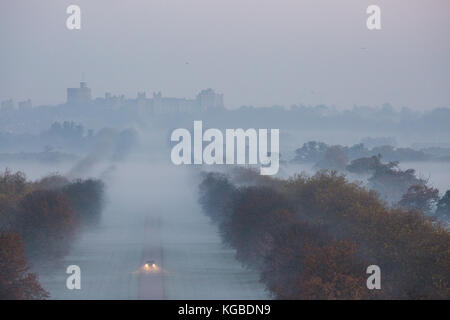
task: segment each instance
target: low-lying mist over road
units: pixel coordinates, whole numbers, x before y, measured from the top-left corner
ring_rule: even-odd
[[[70,254],[56,264],[39,271],[42,286],[50,292],[51,298],[60,299],[259,299],[268,297],[256,273],[245,269],[234,258],[234,250],[225,248],[222,244],[216,229],[202,213],[197,203],[197,172],[189,168],[162,164],[157,165],[134,159],[115,166],[108,176],[107,181],[106,202],[99,225],[82,231],[73,244]],[[67,290],[65,282],[68,276],[65,272],[66,267],[73,264],[81,267],[82,290]],[[154,260],[160,269],[154,273],[145,273],[141,268],[146,260]],[[142,283],[155,286],[142,289]]]
[[[269,299],[275,296],[267,289],[267,283],[261,282],[261,274],[253,268],[249,268],[236,254],[236,248],[225,241],[223,230],[213,223],[199,203],[199,186],[204,176],[203,171],[227,171],[233,166],[183,165],[171,164],[169,133],[167,129],[143,127],[121,130],[104,129],[99,131],[89,149],[76,155],[74,159],[62,161],[32,161],[24,159],[18,162],[4,161],[0,165],[13,171],[23,171],[29,180],[38,180],[50,174],[58,173],[71,180],[94,178],[104,182],[104,202],[98,219],[77,229],[65,255],[31,264],[31,271],[38,274],[41,286],[48,292],[51,299]],[[429,154],[419,150],[381,146],[368,148],[358,144],[352,146],[332,145],[314,141],[304,141],[310,135],[297,131],[291,131],[282,141],[282,160],[277,178],[286,179],[302,172],[311,175],[322,169],[336,170],[341,174],[345,174],[350,181],[359,181],[368,188],[378,186],[381,196],[385,187],[408,189],[411,183],[424,183],[439,189],[442,193],[450,188],[449,162],[433,160],[446,156],[447,149],[425,149]],[[79,266],[81,271],[81,290],[69,290],[66,284],[69,275],[65,270],[72,265]],[[354,171],[354,160],[358,163],[376,164],[374,171]],[[383,155],[387,160],[401,157],[408,159],[393,167],[391,162],[383,161]],[[412,179],[410,184],[401,185],[402,176]],[[391,180],[376,175],[380,172],[387,172]],[[224,210],[223,205],[217,202],[215,211]],[[378,138],[366,141],[371,142],[390,140]],[[406,161],[409,159],[423,159],[420,161]],[[407,170],[413,167],[417,172]]]

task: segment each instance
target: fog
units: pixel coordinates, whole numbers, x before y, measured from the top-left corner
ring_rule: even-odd
[[[51,299],[262,299],[268,298],[257,274],[242,267],[234,258],[234,250],[224,247],[216,229],[202,213],[197,202],[197,185],[199,181],[199,170],[195,168],[174,166],[162,160],[167,154],[157,155],[150,151],[159,149],[149,145],[148,138],[126,161],[114,162],[105,160],[106,156],[100,157],[79,175],[73,175],[80,162],[86,163],[85,159],[94,159],[91,152],[81,161],[55,166],[1,164],[15,170],[23,170],[30,179],[40,178],[51,172],[69,173],[72,178],[93,177],[102,178],[107,187],[105,204],[99,225],[82,228],[72,244],[70,254],[58,261],[50,261],[34,268],[39,275],[42,286],[51,293]],[[82,290],[67,290],[65,269],[70,265],[79,265],[82,272]],[[157,273],[149,275],[142,272],[141,267],[149,259],[155,260],[160,269]],[[142,288],[147,283],[151,288]]]
[[[405,162],[400,164],[401,169],[415,168],[419,176],[430,181],[430,184],[441,191],[441,193],[445,193],[446,190],[450,190],[450,163],[446,162]]]
[[[420,110],[427,110],[448,105],[449,95],[447,88],[449,77],[448,57],[450,49],[445,30],[449,29],[449,3],[445,0],[433,0],[432,4],[419,0],[376,1],[382,10],[382,30],[374,33],[366,29],[366,9],[373,1],[350,0],[332,1],[325,0],[281,1],[228,0],[222,1],[190,0],[188,5],[182,0],[128,1],[126,5],[117,0],[77,1],[82,10],[82,29],[78,32],[71,32],[65,28],[66,10],[72,1],[32,1],[17,0],[0,2],[0,33],[3,49],[0,54],[0,100],[12,98],[17,101],[30,98],[37,104],[57,104],[64,101],[64,89],[81,80],[84,71],[86,81],[91,83],[96,96],[102,96],[105,91],[133,96],[139,91],[161,91],[169,96],[187,97],[203,88],[211,86],[225,93],[228,106],[234,108],[244,105],[269,106],[276,104],[290,105],[299,103],[336,105],[347,109],[356,104],[380,105],[387,102]]]
[[[32,270],[38,273],[40,282],[53,299],[267,299],[271,297],[259,280],[259,274],[242,266],[235,258],[235,250],[224,246],[217,228],[202,211],[198,202],[198,186],[201,181],[201,171],[225,171],[229,166],[173,165],[170,160],[170,128],[180,124],[176,118],[171,120],[167,118],[165,123],[151,126],[134,125],[126,132],[136,132],[132,142],[125,149],[120,142],[123,138],[119,130],[99,130],[94,142],[76,154],[76,158],[62,161],[38,162],[27,160],[1,162],[1,167],[26,173],[28,179],[36,180],[56,171],[72,180],[80,178],[99,178],[106,184],[105,204],[98,224],[83,227],[72,242],[69,254],[59,259],[33,265]],[[297,148],[314,137],[332,144],[353,145],[368,135],[364,131],[352,135],[347,132],[296,130],[281,131],[281,163],[278,178],[288,178],[303,172],[312,175],[318,170],[316,163],[300,163],[293,161]],[[400,169],[415,168],[419,176],[428,180],[430,185],[439,188],[441,195],[450,188],[449,161],[401,161]],[[67,290],[65,282],[67,278],[66,269],[70,265],[79,265],[82,273],[82,290]],[[158,270],[150,274],[142,269],[147,260],[155,260]],[[367,178],[346,172],[349,181],[362,181],[367,185]],[[189,120],[185,119],[181,122],[189,128]],[[210,123],[215,124],[213,118]]]
[[[450,84],[449,0],[434,0],[432,4],[419,0],[377,1],[382,11],[382,30],[368,31],[366,7],[375,3],[368,0],[278,0],[189,0],[120,1],[116,0],[78,1],[82,14],[81,30],[66,29],[67,7],[72,1],[34,1],[16,0],[0,2],[0,173],[5,187],[0,189],[0,230],[25,238],[35,231],[38,236],[24,240],[24,258],[52,299],[271,299],[274,293],[264,285],[260,273],[242,263],[235,248],[225,241],[223,231],[211,221],[215,211],[228,215],[220,199],[205,211],[197,199],[205,170],[232,174],[232,165],[177,165],[173,164],[171,135],[176,128],[193,135],[194,121],[202,121],[203,132],[210,128],[223,133],[228,129],[279,130],[279,152],[266,152],[265,156],[280,160],[276,178],[287,179],[301,173],[311,176],[320,171],[334,172],[377,192],[380,206],[422,211],[430,217],[439,211],[441,220],[450,224],[450,183]],[[50,243],[41,239],[64,243],[71,238],[70,249],[41,262],[29,257],[35,243]],[[68,265],[81,266],[81,290],[68,290],[66,284]],[[86,223],[76,206],[96,206],[96,197],[103,205],[94,222]],[[426,196],[422,207],[406,207],[417,199],[407,192],[418,185]],[[240,155],[255,151],[244,138]],[[51,174],[61,183],[58,188],[44,178]],[[66,227],[76,236],[58,234]],[[10,173],[24,172],[28,181]],[[47,216],[54,201],[58,210]],[[256,165],[242,165],[259,170],[261,161]],[[49,221],[33,229],[46,216]]]

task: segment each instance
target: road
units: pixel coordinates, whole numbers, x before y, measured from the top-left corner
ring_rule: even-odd
[[[154,167],[149,172],[146,163],[119,167],[114,171],[113,183],[108,183],[108,201],[105,207],[100,224],[81,231],[78,239],[73,243],[70,254],[57,263],[53,263],[39,269],[40,281],[44,288],[50,292],[52,299],[265,299],[269,298],[263,287],[258,280],[258,274],[244,268],[235,259],[234,250],[224,247],[218,234],[217,229],[201,211],[197,203],[197,180],[190,170],[179,168]],[[66,288],[66,267],[73,264],[81,267],[81,290],[70,290]],[[146,260],[155,260],[158,270],[149,272],[142,268]]]
[[[165,271],[163,268],[164,261],[163,260],[161,237],[161,217],[154,218],[146,217],[144,224],[145,231],[144,234],[144,244],[142,252],[142,256],[140,265],[142,266],[139,273],[138,296],[139,299],[145,299],[149,300],[160,299],[164,299],[165,295],[164,278]]]

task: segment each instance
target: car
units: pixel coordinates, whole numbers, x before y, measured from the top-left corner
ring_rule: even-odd
[[[148,269],[149,268],[153,268],[157,265],[156,264],[154,260],[147,260],[144,265],[144,267]]]

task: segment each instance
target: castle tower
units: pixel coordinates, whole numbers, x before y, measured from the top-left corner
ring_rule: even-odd
[[[68,88],[67,91],[67,104],[77,104],[75,105],[89,103],[91,100],[91,89],[87,87],[87,83],[83,81],[84,82],[80,82],[80,87],[78,88]]]

